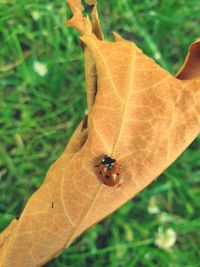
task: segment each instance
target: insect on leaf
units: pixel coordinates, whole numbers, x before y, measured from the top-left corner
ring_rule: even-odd
[[[91,20],[82,16],[83,7],[80,0],[68,0],[74,15],[66,24],[77,29],[81,35],[80,39],[84,48],[88,111],[88,116],[81,122],[60,158],[51,166],[41,187],[32,195],[19,219],[15,224],[0,235],[0,267],[32,267],[41,266],[62,252],[61,251],[72,243],[75,238],[92,225],[103,219],[145,188],[175,160],[197,136],[200,130],[200,40],[192,44],[184,65],[176,77],[174,77],[162,68],[140,50],[135,44],[124,39],[115,33],[115,42],[104,41],[95,5]],[[121,170],[121,180],[114,186],[107,186],[98,179],[96,166],[103,155],[108,155],[120,162]],[[90,4],[96,4],[95,1],[86,1]]]

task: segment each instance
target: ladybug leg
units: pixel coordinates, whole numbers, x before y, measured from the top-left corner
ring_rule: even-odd
[[[101,164],[97,165],[94,165],[94,167],[99,167],[100,165]]]

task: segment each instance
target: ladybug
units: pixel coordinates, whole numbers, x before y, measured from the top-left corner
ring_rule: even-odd
[[[100,180],[101,181],[106,185],[111,187],[116,185],[119,181],[120,180],[121,170],[119,162],[112,158],[106,155],[105,155],[101,161],[101,163],[100,164],[95,166],[96,167],[98,167],[98,176]]]

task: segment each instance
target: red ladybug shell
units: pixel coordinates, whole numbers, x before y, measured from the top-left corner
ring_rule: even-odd
[[[104,157],[99,165],[97,165],[98,169],[98,176],[100,180],[101,181],[106,185],[111,187],[116,185],[119,181],[121,177],[121,170],[119,162],[112,158],[107,156],[104,156]]]

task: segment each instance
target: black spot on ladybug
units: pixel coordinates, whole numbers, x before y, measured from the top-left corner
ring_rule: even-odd
[[[98,172],[101,174],[102,174],[102,171]]]
[[[119,173],[116,173],[117,176],[119,176]]]
[[[111,177],[107,175],[106,176],[105,174],[105,178],[108,179]]]

